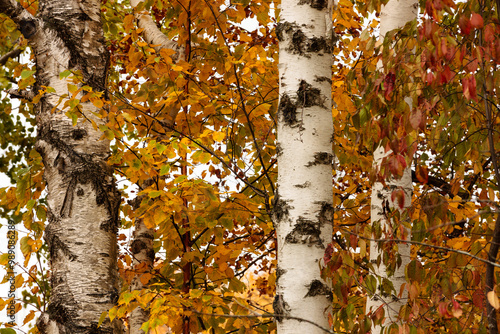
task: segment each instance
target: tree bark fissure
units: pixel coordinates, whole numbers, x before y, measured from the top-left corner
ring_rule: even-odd
[[[38,130],[36,149],[41,154],[45,170],[44,176],[47,186],[48,223],[44,236],[49,246],[51,271],[50,281],[52,290],[48,308],[37,321],[38,330],[43,334],[70,333],[121,333],[121,324],[115,320],[112,324],[107,319],[99,328],[97,324],[102,313],[108,311],[119,298],[119,281],[117,271],[117,245],[116,234],[119,224],[118,213],[121,197],[116,187],[112,170],[105,161],[109,155],[109,141],[99,139],[102,135],[91,123],[102,124],[106,121],[95,116],[97,109],[90,103],[80,103],[75,111],[81,115],[75,127],[61,109],[71,94],[68,89],[69,80],[60,77],[61,72],[68,70],[78,76],[81,83],[91,87],[95,93],[106,90],[107,70],[109,56],[104,41],[100,18],[100,2],[91,0],[57,1],[40,1],[38,14],[35,18],[14,1],[1,0],[0,11],[10,16],[18,25],[21,32],[31,45],[36,63],[35,86],[32,92],[37,92],[44,86],[52,87],[56,92],[44,95],[36,106],[35,113]]]

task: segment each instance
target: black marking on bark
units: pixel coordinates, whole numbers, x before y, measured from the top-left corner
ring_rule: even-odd
[[[308,291],[305,297],[312,297],[320,295],[330,296],[332,295],[331,290],[327,285],[322,282],[318,280],[314,280],[306,287],[308,287]]]
[[[71,217],[72,207],[73,209],[74,194],[77,184],[86,184],[90,183],[96,194],[96,204],[105,206],[111,218],[105,224],[101,224],[100,228],[108,231],[111,229],[117,232],[119,221],[118,216],[121,194],[115,189],[109,168],[104,161],[94,161],[95,157],[91,154],[84,154],[76,152],[73,147],[68,142],[69,138],[65,140],[61,137],[57,131],[47,129],[43,127],[39,134],[39,142],[43,141],[59,151],[57,156],[53,163],[63,175],[63,179],[67,184],[66,194],[61,208],[60,215],[63,218]],[[44,150],[44,146],[39,143],[37,149],[43,157],[46,156]],[[75,131],[73,130],[67,134],[72,137]]]
[[[80,71],[83,77],[83,82],[92,87],[96,91],[105,91],[106,87],[107,73],[106,65],[109,66],[109,53],[104,50],[104,41],[103,36],[96,35],[90,45],[83,44],[81,40],[89,40],[87,35],[92,26],[99,23],[93,21],[85,12],[76,12],[69,15],[60,15],[60,12],[52,13],[50,6],[45,6],[48,8],[42,8],[40,15],[43,19],[46,27],[53,31],[69,53],[70,57],[68,64],[68,68],[74,72]],[[93,48],[99,48],[101,52],[88,52]],[[83,26],[81,22],[87,22]]]
[[[147,248],[147,247],[146,243],[141,240],[135,239],[132,243],[130,248],[133,255],[140,253],[142,250]]]
[[[273,215],[272,219],[275,229],[277,224],[278,224],[283,220],[287,218],[289,214],[289,209],[291,208],[287,203],[286,201],[280,199],[278,191],[276,190],[274,197],[271,204],[272,204],[273,208]]]
[[[117,289],[115,288],[114,288],[110,291],[109,296],[110,302],[114,304],[117,303],[117,302],[119,298],[119,293]]]
[[[276,281],[279,281],[280,277],[288,271],[286,269],[278,268],[276,270]]]
[[[66,190],[65,197],[63,201],[63,204],[60,211],[60,217],[63,218],[71,217],[73,203],[74,197],[74,193],[76,185],[76,179],[72,178],[69,183]]]
[[[328,7],[328,1],[326,0],[300,0],[298,4],[300,5],[304,5],[305,4],[309,5],[313,8],[320,10],[324,10],[323,9]]]
[[[297,92],[298,99],[297,102],[297,107],[308,107],[317,106],[324,107],[324,99],[321,95],[321,91],[317,88],[314,87],[308,83],[304,80],[302,80],[299,85]]]
[[[78,188],[76,192],[77,195],[81,197],[82,196],[84,195],[84,190],[82,188]]]
[[[289,33],[295,29],[299,28],[298,27],[296,24],[288,22],[279,22],[277,25],[275,30],[278,41],[283,41],[284,39],[284,33]]]
[[[29,19],[24,19],[19,22],[19,29],[20,31],[26,39],[28,39],[34,35],[36,33],[37,29],[36,24],[33,20]]]
[[[332,49],[332,41],[324,37],[314,37],[310,39],[309,38],[308,44],[306,50],[308,52],[318,53],[323,51],[323,52],[328,54],[331,53]]]
[[[305,34],[299,29],[298,29],[293,32],[292,37],[291,43],[290,50],[291,51],[295,53],[302,54],[304,53],[307,46],[306,47],[307,38]]]
[[[48,315],[49,314],[50,319],[55,321],[61,324],[65,324],[65,327],[70,328],[72,327],[72,319],[77,315],[72,312],[63,304],[58,301],[49,303],[47,310]],[[70,303],[74,303],[74,301],[70,301]]]
[[[325,82],[325,81],[331,84],[332,84],[332,79],[330,77],[322,76],[316,76],[315,81],[321,83],[321,82]]]
[[[312,184],[308,181],[307,181],[302,184],[298,184],[294,185],[294,187],[301,188],[306,188],[310,186]]]
[[[296,103],[293,102],[289,96],[285,93],[283,93],[281,97],[278,109],[278,114],[282,115],[284,122],[290,126],[293,125],[297,123],[297,111],[296,113],[297,108]]]
[[[319,228],[319,224],[301,217],[299,217],[296,224],[294,228],[285,238],[285,242],[296,244],[300,243],[302,244],[315,245],[320,247],[324,247],[321,240],[320,236],[321,232]]]
[[[285,301],[283,295],[284,294],[276,294],[274,299],[273,302],[273,310],[275,315],[276,315],[275,319],[280,323],[282,322],[283,318],[283,316],[288,314],[291,308],[290,307]]]
[[[333,43],[331,38],[324,37],[324,36],[308,38],[301,28],[301,27],[294,23],[287,22],[277,23],[276,32],[277,39],[281,42],[285,40],[285,34],[288,35],[291,40],[288,49],[291,53],[298,54],[308,57],[310,57],[310,53],[321,53],[330,54],[333,49]]]
[[[59,223],[56,221],[51,221],[51,223],[46,227],[45,234],[44,238],[47,243],[49,251],[51,257],[51,261],[57,261],[60,254],[60,252],[70,260],[68,261],[73,261],[77,259],[77,256],[71,252],[68,246],[55,234],[54,229],[54,224]]]
[[[333,156],[331,153],[323,152],[316,152],[314,155],[314,160],[313,162],[309,162],[306,166],[309,167],[319,165],[332,165],[333,161]]]
[[[88,135],[86,130],[84,129],[74,129],[71,134],[72,138],[75,140],[80,140],[84,138],[84,137]]]
[[[280,143],[277,143],[276,146],[276,155],[279,156],[283,153],[283,148],[282,148]]]
[[[333,223],[334,211],[332,204],[326,202],[322,202],[321,205],[321,209],[319,214],[318,215],[318,220],[320,224],[320,226],[322,226]]]

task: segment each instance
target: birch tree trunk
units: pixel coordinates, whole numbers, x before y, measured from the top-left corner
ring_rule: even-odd
[[[275,313],[281,315],[277,320],[278,333],[325,333],[318,326],[329,328],[327,314],[330,310],[330,286],[320,278],[320,262],[326,246],[332,240],[333,199],[332,182],[332,147],[333,125],[331,109],[331,77],[332,55],[331,11],[326,1],[282,0],[280,18],[276,29],[280,50],[279,54],[280,100],[278,114],[278,187],[274,199],[274,221],[276,229],[278,249],[277,280],[277,292],[274,304]],[[300,321],[295,318],[301,318],[308,321]]]
[[[394,287],[396,295],[387,295],[382,288],[378,288],[374,293],[372,297],[368,299],[366,307],[367,311],[376,312],[380,307],[384,308],[386,320],[384,325],[389,325],[397,321],[400,308],[406,304],[406,290],[400,299],[398,295],[402,286],[406,282],[405,275],[405,270],[406,266],[410,261],[410,254],[411,248],[409,244],[404,244],[400,243],[398,246],[398,252],[401,258],[401,264],[390,277],[386,267],[381,260],[379,266],[376,265],[377,259],[381,254],[376,242],[370,242],[370,262],[374,264],[374,273],[379,279],[378,283],[382,285],[384,279],[390,280]],[[402,178],[396,179],[392,178],[386,182],[385,186],[380,182],[374,182],[372,187],[371,206],[371,219],[372,223],[379,222],[383,232],[391,223],[388,219],[387,214],[384,210],[384,206],[402,211],[410,206],[413,188],[410,168],[408,167],[404,172]],[[408,22],[416,18],[418,11],[418,2],[415,0],[391,0],[382,8],[381,15],[380,35],[382,40],[388,31],[402,27]],[[374,152],[374,168],[378,170],[383,158],[391,152],[385,152],[383,147],[379,146]],[[394,190],[404,190],[404,199],[403,210],[398,209],[401,207],[397,202],[392,200],[391,196]],[[382,326],[375,326],[372,330],[372,334],[381,334]],[[377,67],[382,67],[381,61]],[[408,238],[410,238],[410,231],[408,231]]]
[[[155,45],[155,49],[158,53],[162,49],[172,49],[177,52],[172,55],[173,59],[181,59],[184,55],[184,49],[175,42],[171,40],[159,29],[149,13],[140,9],[143,2],[142,0],[130,0],[130,4],[134,10],[134,14],[138,27],[143,29],[143,37],[150,45]],[[135,228],[130,250],[133,255],[133,267],[141,267],[140,272],[146,272],[153,267],[155,254],[153,249],[154,231],[145,225],[143,219],[139,218],[135,220]],[[149,320],[149,310],[145,310],[140,307],[138,307],[129,314],[129,327],[128,332],[132,334],[145,333],[140,329],[142,324]],[[142,283],[138,274],[131,283],[130,289],[133,291],[146,289],[149,285]],[[179,109],[172,109],[169,114],[171,118],[164,123],[167,131],[173,127],[175,123],[175,119],[178,113]],[[151,178],[141,184],[141,189],[145,189],[154,183]],[[142,195],[134,200],[134,206],[137,208],[142,200]]]
[[[115,185],[112,170],[105,162],[110,153],[108,140],[100,140],[102,133],[95,129],[91,123],[101,124],[104,122],[93,114],[99,110],[88,102],[79,104],[78,109],[80,116],[76,125],[60,109],[68,99],[58,100],[66,94],[71,95],[68,89],[68,80],[60,78],[59,74],[67,69],[79,75],[82,83],[91,87],[93,92],[105,92],[107,81],[108,54],[105,46],[100,17],[100,1],[92,0],[40,0],[38,16],[33,16],[14,0],[0,0],[0,11],[6,14],[16,22],[25,38],[29,39],[36,62],[36,84],[32,92],[20,92],[24,96],[34,96],[43,85],[55,88],[55,93],[44,95],[36,106],[37,136],[36,148],[42,157],[45,168],[44,178],[47,184],[48,222],[44,236],[49,247],[51,271],[51,295],[48,308],[39,318],[37,325],[41,334],[74,333],[120,333],[122,328],[119,323],[106,321],[98,329],[97,324],[102,313],[107,311],[113,306],[119,295],[119,283],[116,265],[117,257],[116,231],[119,225],[118,213],[121,197]]]

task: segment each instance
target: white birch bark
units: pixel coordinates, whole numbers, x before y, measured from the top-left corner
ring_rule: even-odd
[[[398,244],[398,252],[401,258],[401,264],[390,277],[386,267],[381,259],[379,267],[376,265],[377,259],[381,254],[376,242],[370,242],[370,260],[374,265],[374,273],[378,278],[378,283],[382,284],[383,279],[387,279],[391,281],[395,290],[395,294],[387,295],[382,289],[378,288],[371,297],[368,298],[366,307],[367,311],[374,312],[383,306],[385,313],[385,318],[384,328],[397,321],[399,313],[401,307],[406,304],[407,294],[405,289],[402,297],[398,296],[402,286],[406,282],[405,275],[405,270],[406,266],[410,261],[410,244]],[[386,187],[380,182],[374,182],[372,187],[371,206],[371,222],[380,222],[382,231],[386,230],[390,225],[387,215],[384,211],[384,206],[402,211],[399,208],[399,204],[391,199],[393,191],[399,189],[405,192],[403,210],[411,205],[411,199],[413,188],[410,167],[405,170],[401,179],[397,179],[392,178],[386,182]],[[388,31],[402,27],[408,22],[416,18],[418,10],[418,2],[415,0],[391,0],[381,9],[381,16],[380,35],[382,40]],[[374,152],[374,168],[378,170],[383,158],[389,154],[380,145]],[[382,330],[382,326],[374,326],[372,329],[372,334],[379,334]],[[407,231],[410,239],[410,231]],[[382,66],[380,61],[378,67]]]
[[[39,11],[36,18],[29,14],[14,0],[0,0],[0,11],[12,18],[18,25],[25,38],[29,39],[36,61],[36,84],[33,91],[38,92],[42,85],[54,88],[56,92],[44,96],[36,106],[37,136],[36,148],[42,156],[45,169],[44,177],[47,184],[48,222],[45,232],[45,238],[49,247],[51,271],[51,295],[48,307],[36,323],[41,334],[84,333],[121,333],[120,323],[105,321],[98,330],[97,325],[101,315],[113,306],[119,295],[119,284],[116,264],[117,258],[117,245],[116,234],[119,223],[118,212],[121,198],[114,181],[111,168],[105,163],[109,153],[109,140],[99,140],[102,134],[85,118],[102,125],[102,121],[92,114],[98,110],[90,103],[80,103],[80,110],[83,116],[75,127],[61,109],[66,99],[56,108],[62,95],[69,94],[66,79],[60,79],[59,74],[65,70],[80,71],[83,82],[97,92],[104,92],[107,84],[107,69],[109,56],[106,49],[100,21],[100,2],[95,0],[51,1],[39,1]]]
[[[330,287],[320,276],[320,260],[323,256],[327,244],[331,242],[333,213],[332,200],[332,147],[333,125],[331,109],[331,86],[332,46],[330,26],[331,15],[327,1],[307,0],[282,0],[278,26],[276,30],[280,48],[279,57],[280,97],[278,121],[278,187],[274,199],[274,221],[276,229],[278,250],[277,279],[277,293],[275,299],[275,313],[281,315],[277,320],[278,333],[325,333],[318,326],[329,328],[327,315],[331,310]],[[305,319],[311,322],[287,318],[287,316]]]
[[[162,49],[166,48],[175,50],[177,52],[171,58],[175,60],[184,58],[184,52],[183,48],[174,41],[170,39],[159,29],[149,13],[141,11],[136,8],[145,1],[141,0],[130,0],[130,4],[134,10],[134,15],[137,21],[138,27],[143,29],[143,36],[146,41],[150,44],[155,45],[154,49],[158,52]]]

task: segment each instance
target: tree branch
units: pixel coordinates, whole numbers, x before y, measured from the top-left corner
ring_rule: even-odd
[[[153,48],[158,52],[162,49],[172,49],[176,51],[176,54],[172,55],[174,60],[184,58],[184,48],[180,46],[174,41],[170,39],[157,27],[156,23],[152,19],[150,14],[147,14],[143,11],[135,11],[136,7],[140,5],[144,0],[130,0],[130,4],[134,9],[134,15],[137,21],[138,27],[144,29],[143,32],[144,39],[150,44],[155,45]]]
[[[12,50],[8,52],[0,58],[0,66],[2,66],[6,64],[9,59],[14,58],[20,55],[20,54],[24,51],[16,47]]]

